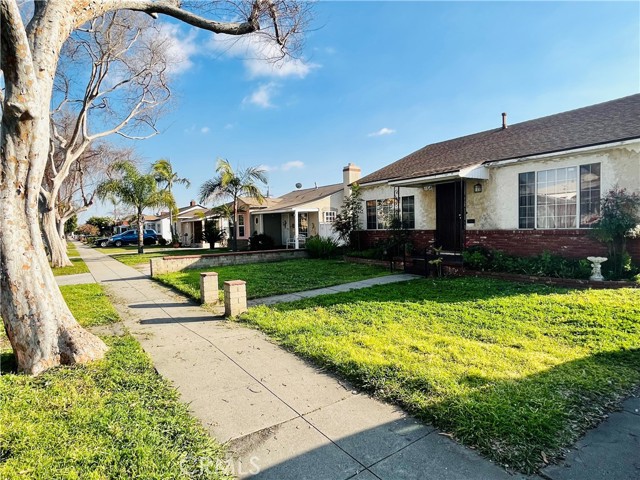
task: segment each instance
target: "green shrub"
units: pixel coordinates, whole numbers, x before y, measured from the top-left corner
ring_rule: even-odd
[[[485,270],[489,265],[492,255],[490,251],[484,247],[476,245],[469,248],[462,253],[464,265],[472,269],[477,270]]]
[[[210,248],[214,248],[215,243],[223,241],[225,237],[226,233],[224,230],[220,230],[217,226],[217,223],[213,220],[206,220],[204,228],[204,236],[206,241],[210,244]]]
[[[385,259],[384,251],[385,251],[384,247],[380,245],[372,248],[361,250],[351,250],[347,252],[347,255],[359,258],[378,260],[382,260]]]
[[[338,243],[332,238],[327,238],[315,236],[307,238],[305,246],[311,258],[331,258],[337,255],[339,247]]]
[[[550,277],[584,279],[589,278],[591,271],[590,263],[586,260],[570,259],[546,252],[536,256],[524,257],[512,256],[500,251],[490,251],[482,247],[473,247],[463,252],[463,257],[466,267],[475,270],[481,270]]]
[[[268,250],[273,249],[275,244],[273,238],[265,234],[255,234],[250,237],[250,250]]]

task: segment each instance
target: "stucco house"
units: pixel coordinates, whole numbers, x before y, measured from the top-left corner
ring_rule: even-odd
[[[364,177],[359,181],[365,206],[365,214],[362,220],[361,245],[368,246],[388,234],[389,222],[394,215],[401,216],[412,231],[412,240],[415,250],[436,246],[451,252],[459,252],[472,245],[479,245],[517,255],[532,255],[548,251],[568,257],[580,258],[605,252],[605,247],[589,237],[589,230],[599,214],[600,198],[615,185],[640,194],[640,93],[607,102],[512,125],[507,124],[506,113],[502,117],[502,125],[498,128],[426,146],[387,166]],[[640,261],[640,240],[629,241],[628,248],[635,261]]]
[[[343,169],[343,182],[335,184],[295,190],[279,197],[267,197],[262,203],[250,198],[240,198],[238,204],[239,244],[242,248],[247,245],[251,235],[264,234],[272,238],[276,247],[303,248],[307,238],[314,236],[338,238],[331,227],[342,205],[345,194],[350,195],[350,184],[360,179],[360,167],[350,164]],[[228,219],[219,218],[219,228],[227,230],[227,238],[231,238]],[[216,216],[214,208],[206,216],[211,217]]]
[[[304,189],[297,189],[279,197],[270,199],[269,205],[251,209],[251,227],[253,233],[265,234],[273,238],[275,244],[295,248],[303,248],[308,237],[315,236],[338,239],[331,227],[341,207],[345,196],[350,194],[350,184],[358,180],[361,174],[361,169],[351,163],[343,168],[343,182],[335,184]]]
[[[203,218],[209,210],[205,207],[198,204],[193,200],[191,200],[189,206],[182,207],[178,209],[178,213],[174,217],[174,226],[177,233],[183,246],[190,246],[201,247],[204,242],[203,230],[204,222]],[[170,214],[166,213],[166,219],[168,220]]]

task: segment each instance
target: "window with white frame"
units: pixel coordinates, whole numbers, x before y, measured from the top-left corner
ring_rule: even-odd
[[[328,223],[332,224],[336,219],[337,213],[336,211],[324,211],[323,214],[323,220],[322,218],[323,223]]]
[[[579,167],[575,166],[531,172],[520,173],[518,181],[519,191],[519,228],[557,229],[578,228],[589,228],[597,219],[599,214],[600,198],[600,164],[588,164]]]
[[[245,218],[243,214],[238,215],[238,233],[239,237],[244,237],[245,235]]]
[[[401,198],[402,209],[401,210],[401,218],[403,223],[406,228],[411,229],[415,229],[415,205],[414,196],[405,196]]]

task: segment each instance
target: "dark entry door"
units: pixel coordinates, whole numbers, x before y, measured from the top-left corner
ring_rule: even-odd
[[[203,229],[202,222],[197,221],[199,222],[194,222],[194,227],[193,242],[196,243],[201,243],[203,240]]]
[[[435,242],[436,246],[448,251],[462,251],[463,247],[464,223],[465,190],[463,181],[454,182],[436,185],[436,227]]]
[[[266,214],[262,216],[263,220],[263,228],[264,234],[270,236],[274,241],[275,246],[282,246],[282,231],[281,214]]]

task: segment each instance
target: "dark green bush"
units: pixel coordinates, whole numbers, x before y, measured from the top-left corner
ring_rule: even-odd
[[[359,258],[371,259],[376,260],[385,260],[385,253],[384,255],[385,250],[384,246],[378,244],[378,246],[371,248],[363,250],[351,250],[347,252],[347,255]]]
[[[337,255],[339,247],[338,243],[334,239],[315,236],[307,238],[305,246],[311,258],[331,258]]]
[[[255,234],[250,237],[250,250],[269,250],[274,248],[275,244],[273,238],[268,235],[264,234]]]
[[[512,256],[500,251],[490,251],[481,247],[473,247],[462,253],[465,266],[471,269],[520,274],[562,278],[571,278],[584,279],[589,278],[591,271],[590,263],[585,259],[570,259],[546,252],[536,256],[524,257]]]

